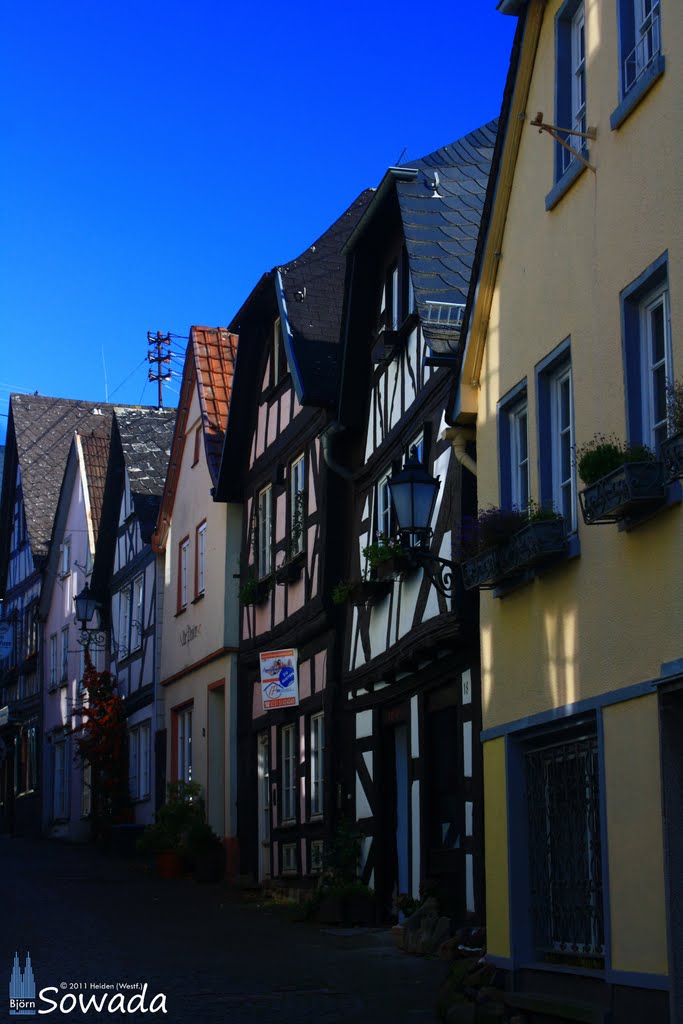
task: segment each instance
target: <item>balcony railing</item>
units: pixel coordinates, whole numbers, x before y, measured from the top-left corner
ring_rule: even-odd
[[[661,39],[660,20],[658,10],[655,10],[643,23],[640,30],[641,36],[637,44],[624,60],[623,65],[623,81],[624,93],[629,91],[652,63],[661,50]]]

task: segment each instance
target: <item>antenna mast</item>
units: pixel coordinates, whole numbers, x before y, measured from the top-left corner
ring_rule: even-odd
[[[163,382],[169,380],[171,376],[170,368],[165,374],[161,372],[161,363],[170,363],[170,332],[165,336],[158,330],[155,337],[152,332],[148,331],[147,335],[149,348],[148,355],[149,364],[155,364],[158,369],[154,372],[151,365],[149,371],[149,380],[158,382],[158,408],[162,408],[163,404],[162,390]]]

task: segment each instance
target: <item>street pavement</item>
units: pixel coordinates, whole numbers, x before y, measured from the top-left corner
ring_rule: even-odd
[[[292,921],[278,908],[246,900],[227,885],[200,885],[189,879],[162,881],[149,875],[140,862],[114,860],[89,847],[69,846],[53,841],[0,837],[0,1024],[34,1019],[9,1015],[8,986],[15,950],[23,970],[25,953],[30,952],[38,992],[47,987],[59,989],[46,995],[58,1005],[39,999],[37,1021],[161,1020],[174,1024],[243,1024],[257,1022],[336,1024],[340,1022],[414,1024],[433,1022],[436,993],[447,967],[442,961],[412,957],[393,948],[388,931],[328,928]],[[145,1012],[122,1013],[107,1011],[108,1000],[120,992],[125,1006],[136,991],[115,986],[146,983]],[[83,1013],[75,1001],[81,993],[85,999],[106,997],[104,1008]],[[166,1013],[150,1011],[154,996],[164,994]],[[58,1001],[71,994],[62,1012]]]

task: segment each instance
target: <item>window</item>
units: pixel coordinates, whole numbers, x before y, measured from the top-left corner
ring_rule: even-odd
[[[189,538],[185,537],[179,544],[178,553],[178,596],[177,601],[178,611],[181,611],[187,607],[187,582],[189,551]]]
[[[574,455],[574,430],[572,376],[569,341],[567,340],[537,366],[538,404],[538,424],[540,504],[546,508],[553,508],[563,515],[567,532],[573,532],[577,529],[576,508],[576,475]]]
[[[175,752],[176,764],[175,781],[192,782],[192,707],[187,707],[174,712]]]
[[[324,723],[323,714],[311,717],[310,759],[311,815],[321,815],[323,811],[324,754]]]
[[[67,765],[66,740],[58,740],[53,743],[53,765],[54,769],[53,780],[53,817],[56,821],[68,817],[67,802]]]
[[[391,500],[391,496],[389,488],[389,480],[391,474],[387,473],[379,481],[377,485],[376,506],[376,534],[389,538],[393,532],[393,520]]]
[[[68,575],[71,570],[70,545],[70,541],[68,540],[63,542],[60,549],[60,575],[63,577]]]
[[[119,619],[118,642],[118,650],[117,655],[119,659],[126,658],[130,652],[130,630],[131,608],[131,596],[130,587],[126,585],[119,593]]]
[[[382,290],[380,306],[380,324],[392,331],[399,331],[407,315],[415,309],[415,297],[409,267],[407,252],[404,246],[399,259],[390,265],[386,273]]]
[[[600,822],[598,743],[594,721],[560,733],[550,734],[527,749],[524,755],[529,829],[529,856],[530,904],[534,944],[538,958],[566,962],[589,956],[600,958],[604,955],[604,935]]]
[[[205,591],[205,561],[206,539],[206,522],[204,522],[197,528],[196,535],[196,567],[195,596],[203,595]]]
[[[297,872],[297,857],[296,844],[292,843],[290,844],[283,844],[282,851],[282,869],[283,873],[291,874]]]
[[[312,840],[310,847],[310,874],[318,874],[322,873],[323,867],[323,859],[324,845],[323,840]]]
[[[92,808],[92,769],[90,764],[84,764],[82,770],[81,810],[81,816],[85,818],[90,816]]]
[[[15,737],[15,794],[23,794],[35,790],[37,778],[37,767],[36,726],[32,725],[23,728],[21,734]]]
[[[49,684],[51,688],[55,687],[58,681],[57,670],[57,660],[58,656],[57,645],[57,634],[50,635],[49,648]]]
[[[665,64],[661,43],[661,25],[660,0],[618,0],[620,68],[619,79],[621,103],[611,116],[611,125],[613,129],[618,127],[664,70]]]
[[[529,502],[529,464],[528,441],[528,410],[526,400],[510,411],[511,469],[511,492],[512,506],[521,509],[527,509]]]
[[[276,386],[287,372],[287,366],[282,325],[279,316],[275,321],[273,330],[272,351],[272,362],[271,385]]]
[[[64,627],[61,632],[61,682],[66,682],[68,678],[68,655],[69,629],[68,627]]]
[[[259,577],[265,577],[271,573],[272,561],[272,489],[270,485],[259,492],[258,499],[257,526],[258,530],[257,541],[257,560]]]
[[[665,253],[634,282],[621,292],[622,310],[622,325],[626,382],[628,439],[631,444],[644,443],[656,451],[667,435],[667,387],[674,378],[673,367],[668,282],[668,261]]]
[[[195,429],[194,438],[194,445],[192,467],[193,467],[198,463],[200,455],[201,445],[201,439],[202,429],[200,425]]]
[[[501,505],[506,508],[527,509],[530,497],[528,432],[528,407],[526,379],[514,388],[498,404],[499,457]]]
[[[583,0],[566,0],[556,15],[556,74],[555,125],[566,130],[558,133],[558,137],[586,160],[588,156],[587,139],[569,132],[586,132],[587,119],[586,94],[586,31],[584,5]],[[555,141],[555,186],[546,198],[546,209],[551,209],[584,169],[585,165],[572,154],[560,141]]]
[[[295,799],[296,795],[295,750],[295,725],[289,725],[282,728],[282,821],[295,820],[296,813],[295,809],[296,805]]]
[[[150,725],[148,721],[134,728],[131,728],[129,738],[129,778],[131,799],[140,800],[148,798],[150,794]]]
[[[291,464],[290,471],[290,553],[292,558],[304,550],[305,490],[305,459],[302,455]]]
[[[144,628],[144,577],[141,573],[133,582],[132,588],[133,592],[132,612],[130,642],[129,649],[138,650],[142,645],[142,639]]]

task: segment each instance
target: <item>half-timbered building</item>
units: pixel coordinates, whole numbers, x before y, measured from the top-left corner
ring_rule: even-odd
[[[393,547],[397,527],[388,481],[412,451],[440,483],[432,524],[431,553],[451,561],[462,533],[463,516],[475,506],[474,485],[443,435],[442,413],[451,367],[460,360],[460,327],[495,138],[495,121],[409,165],[389,169],[345,248],[349,258],[344,316],[345,356],[338,415],[338,438],[344,439],[354,476],[353,545],[338,597],[348,600],[342,678],[347,726],[345,746],[347,757],[346,805],[363,833],[363,879],[375,888],[383,912],[396,911],[402,893],[416,898],[426,880],[441,894],[442,905],[457,919],[483,919],[483,849],[481,761],[479,746],[479,664],[475,609],[455,577],[447,581],[406,559]]]
[[[157,604],[157,558],[152,549],[151,542],[166,476],[175,421],[175,409],[137,408],[115,408],[104,498],[102,524],[94,562],[91,589],[104,611],[112,634],[107,668],[116,679],[119,694],[124,698],[128,726],[129,782],[135,824],[149,824],[152,820],[154,811],[163,800],[166,776],[163,708],[157,692],[158,636],[156,626]]]
[[[334,417],[341,363],[339,337],[345,262],[340,250],[370,200],[364,192],[321,237],[295,260],[265,273],[230,325],[241,338],[217,496],[221,500],[244,502],[241,562],[241,625],[239,675],[239,798],[242,871],[262,881],[270,879],[297,886],[311,884],[321,867],[324,841],[331,835],[337,804],[334,779],[335,705],[339,669],[335,613],[329,595],[343,563],[345,480],[330,471],[325,460],[329,440],[326,433]]]
[[[85,644],[75,614],[74,599],[90,578],[99,530],[110,442],[107,432],[111,429],[111,414],[103,415],[98,433],[86,433],[87,423],[80,425],[74,436],[67,460],[54,522],[39,604],[39,617],[44,637],[41,654],[43,685],[43,725],[41,739],[43,754],[43,831],[54,838],[81,841],[90,837],[91,792],[88,769],[77,756],[77,729],[84,719],[77,713],[83,702],[82,684],[85,666]],[[90,651],[91,660],[97,669],[105,667],[105,650],[93,647]]]
[[[238,637],[238,588],[241,506],[235,503],[219,504],[213,501],[230,401],[238,338],[224,328],[192,327],[186,354],[169,464],[152,545],[163,561],[158,569],[163,585],[159,587],[161,640],[160,686],[163,697],[167,752],[166,772],[169,782],[198,782],[205,798],[209,823],[226,844],[229,871],[236,858],[236,662]]]
[[[93,403],[45,397],[13,394],[10,399],[7,440],[0,505],[0,595],[3,599],[0,650],[0,830],[39,833],[42,821],[41,765],[42,685],[40,658],[42,631],[37,615],[41,587],[66,461],[75,430],[107,434],[111,407],[96,407]]]

